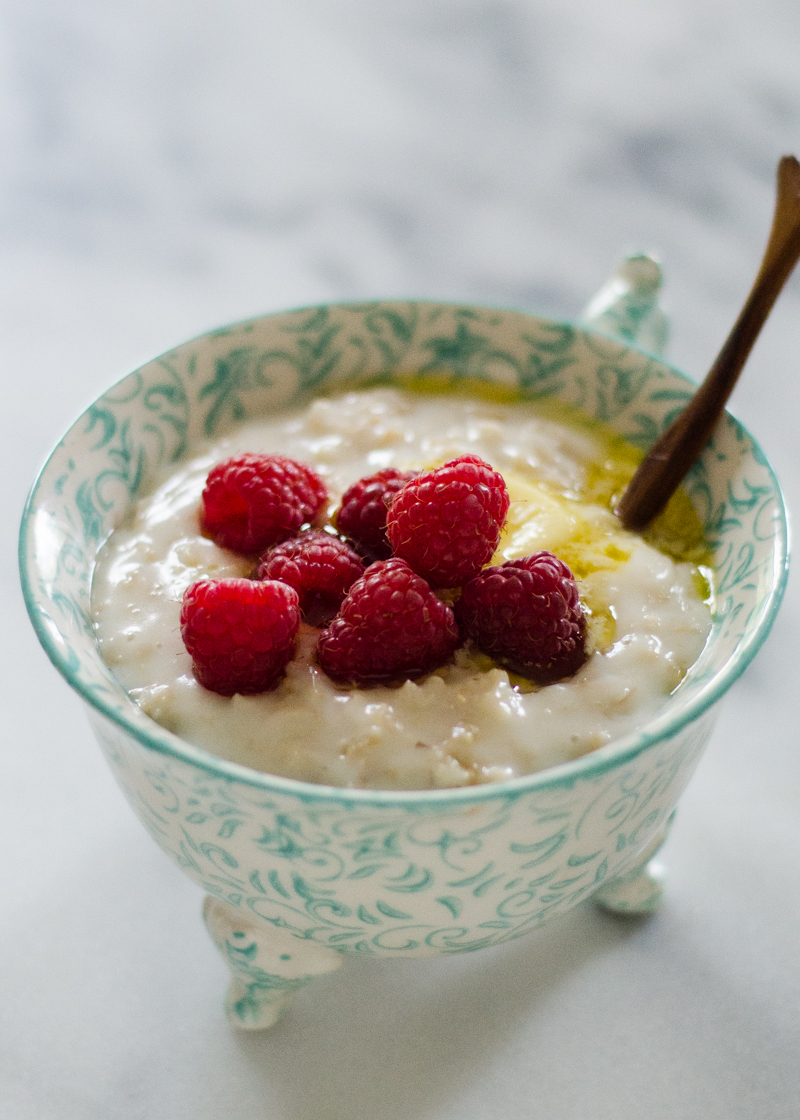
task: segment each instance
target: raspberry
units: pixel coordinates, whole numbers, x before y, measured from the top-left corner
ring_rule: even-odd
[[[327,492],[321,479],[310,467],[283,456],[244,453],[218,463],[209,473],[202,496],[205,526],[213,540],[222,547],[241,552],[261,552],[266,548],[296,534],[302,525],[315,517],[327,499]]]
[[[386,522],[388,506],[396,493],[409,481],[419,475],[416,471],[403,472],[396,468],[388,468],[355,482],[344,494],[335,519],[337,529],[353,546],[358,552],[372,560],[388,559],[393,552],[386,536]]]
[[[569,567],[550,552],[542,551],[529,556],[484,570],[467,585],[455,606],[455,614],[465,634],[472,638],[481,650],[520,674],[545,685],[573,675],[585,661],[585,621],[580,604],[577,585]]]
[[[435,596],[423,579],[414,573],[404,560],[393,558],[372,564],[358,581],[352,585],[338,615],[320,637],[318,645],[318,660],[324,671],[336,681],[371,684],[418,676],[444,664],[460,643],[459,632],[451,609]]]
[[[299,596],[304,619],[314,625],[326,625],[337,612],[350,586],[364,573],[363,560],[343,541],[322,530],[309,530],[297,537],[279,544],[263,555],[256,576],[261,580],[279,580],[294,588]]]
[[[293,654],[295,636],[299,627],[300,615],[297,592],[286,584],[275,581],[258,582],[245,579],[203,579],[192,584],[184,594],[180,618],[181,634],[187,650],[192,655],[195,678],[206,688],[227,697],[236,693],[250,694],[266,691],[276,686]]]
[[[394,498],[387,516],[387,535],[395,554],[408,561],[412,568],[433,586],[446,588],[462,586],[476,575],[494,554],[509,506],[509,497],[502,476],[477,456],[465,455],[411,480]]]

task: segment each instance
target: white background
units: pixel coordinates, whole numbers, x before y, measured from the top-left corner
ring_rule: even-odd
[[[54,441],[95,394],[143,360],[204,329],[261,312],[330,299],[397,295],[472,300],[575,316],[626,248],[653,248],[664,260],[675,364],[702,377],[748,291],[770,223],[775,160],[800,148],[800,7],[789,0],[168,0],[2,0],[0,7],[0,365],[2,372],[2,680],[4,728],[0,773],[0,1111],[5,1120],[446,1120],[741,1120],[796,1120],[800,1106],[800,735],[797,718],[800,605],[796,579],[763,653],[728,697],[711,746],[684,798],[665,854],[671,874],[665,908],[651,922],[617,921],[586,906],[528,938],[478,954],[426,962],[355,962],[310,986],[274,1032],[246,1037],[230,1030],[220,1010],[226,974],[199,921],[199,893],[152,844],[113,784],[79,707],[36,643],[18,592],[14,543],[25,492]],[[782,296],[731,403],[775,464],[795,510],[800,491],[800,276]]]

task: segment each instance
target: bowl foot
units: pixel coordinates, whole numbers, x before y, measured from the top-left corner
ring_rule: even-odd
[[[342,957],[333,950],[299,939],[256,918],[231,905],[211,896],[206,896],[203,907],[203,918],[211,938],[228,965],[232,975],[225,1002],[225,1011],[230,1022],[239,1029],[259,1030],[272,1026],[289,1006],[297,992],[316,976],[336,970],[341,964]]]
[[[674,812],[665,825],[641,853],[632,867],[607,882],[593,897],[595,904],[607,911],[620,914],[641,915],[652,913],[657,909],[662,899],[665,877],[665,871],[660,862],[654,858],[664,843],[673,819]]]

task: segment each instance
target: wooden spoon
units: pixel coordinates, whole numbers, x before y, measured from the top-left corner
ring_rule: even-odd
[[[770,236],[758,274],[740,314],[710,371],[686,407],[653,446],[636,471],[616,511],[626,530],[641,531],[662,510],[711,436],[753,345],[774,303],[800,256],[800,164],[794,156],[783,156],[777,167],[777,197]]]

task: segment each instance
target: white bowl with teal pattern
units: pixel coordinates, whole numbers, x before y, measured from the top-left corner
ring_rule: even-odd
[[[692,391],[690,382],[655,355],[665,340],[665,321],[654,300],[659,278],[653,262],[641,257],[629,261],[589,309],[595,330],[510,311],[427,302],[384,302],[326,306],[271,315],[208,333],[144,365],[106,392],[77,420],[53,452],[31,492],[21,530],[20,565],[31,621],[52,662],[84,700],[99,742],[132,807],[156,841],[205,892],[205,923],[234,974],[226,1003],[231,1020],[244,1027],[267,1027],[313,975],[337,968],[344,956],[424,956],[468,951],[515,938],[591,897],[615,911],[652,909],[661,890],[651,862],[712,728],[718,703],[758,650],[777,612],[788,566],[786,518],[778,483],[757,445],[734,419],[726,415],[686,484],[713,547],[718,602],[712,635],[701,657],[658,716],[633,734],[567,764],[506,783],[422,792],[344,790],[275,777],[211,756],[157,725],[130,699],[100,658],[89,615],[90,588],[96,552],[163,465],[191,453],[194,443],[238,423],[382,374],[451,370],[455,378],[476,377],[518,387],[521,399],[553,396],[599,418],[642,448],[650,444]],[[644,340],[651,353],[627,344]]]

